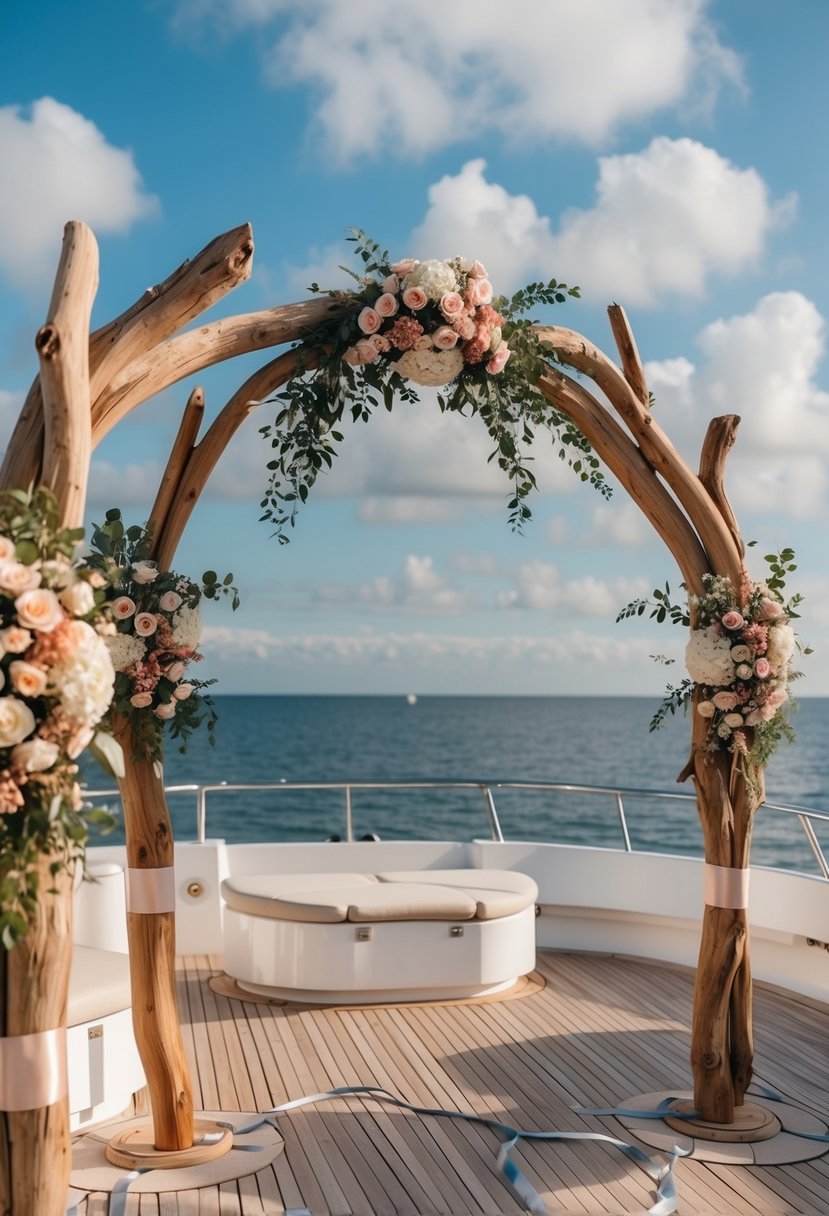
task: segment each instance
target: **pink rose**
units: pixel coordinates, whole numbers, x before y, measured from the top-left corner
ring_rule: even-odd
[[[428,299],[425,291],[419,287],[409,287],[403,293],[403,301],[405,305],[413,311],[419,310],[426,306]]]
[[[21,660],[11,662],[9,669],[10,681],[14,690],[23,697],[30,698],[41,696],[45,692],[47,684],[46,672],[39,667]]]
[[[124,620],[133,615],[136,609],[135,603],[129,596],[120,596],[112,602],[111,607],[112,615],[119,620]]]
[[[390,317],[398,313],[399,305],[397,298],[391,293],[385,292],[375,300],[374,308],[375,312],[382,318]]]
[[[784,610],[783,606],[779,601],[769,598],[763,598],[760,602],[758,615],[760,620],[772,620],[777,619],[784,614]]]
[[[741,679],[744,680],[750,679],[754,673],[751,665],[747,664],[739,664],[736,668],[736,676]]]
[[[758,678],[763,679],[767,678],[771,673],[771,666],[769,662],[766,658],[758,658],[754,664],[754,673]]]
[[[441,298],[439,305],[441,311],[444,317],[449,320],[461,314],[464,310],[465,305],[463,299],[459,293],[454,291],[445,293]]]
[[[176,683],[183,676],[186,669],[186,664],[180,661],[176,661],[167,669],[166,678]]]
[[[52,632],[65,618],[63,610],[56,595],[48,589],[39,588],[23,592],[14,602],[19,624],[25,628],[31,628],[44,633]]]
[[[351,346],[345,350],[342,357],[342,361],[349,366],[357,366],[362,362],[358,355],[356,346]]]
[[[474,323],[469,316],[464,312],[452,320],[452,326],[458,333],[461,338],[466,341],[471,339],[475,336],[476,328]]]
[[[188,699],[194,690],[194,685],[187,683],[182,683],[173,690],[173,697],[177,700],[182,701]]]
[[[171,719],[175,716],[176,710],[176,704],[174,700],[169,702],[160,704],[156,707],[154,712],[160,719],[167,720]]]
[[[381,317],[375,309],[367,306],[362,309],[357,318],[357,323],[360,330],[366,334],[373,334],[381,327]]]
[[[715,707],[722,711],[729,711],[735,708],[739,704],[739,699],[735,693],[726,691],[720,691],[713,696],[712,700]]]
[[[161,596],[159,600],[159,606],[163,611],[172,612],[176,610],[182,603],[182,597],[177,593],[173,591],[168,591]]]
[[[469,277],[477,279],[487,278],[487,272],[481,261],[475,260],[469,272]]]
[[[376,360],[379,352],[372,339],[362,339],[357,343],[355,349],[356,359],[359,364],[371,363]]]
[[[500,373],[503,369],[511,355],[512,352],[506,343],[502,342],[489,360],[486,366],[487,372],[492,375]]]
[[[745,623],[743,616],[737,610],[731,610],[724,615],[721,619],[722,626],[727,630],[732,631],[740,629]]]
[[[139,709],[146,708],[152,704],[153,698],[151,692],[140,692],[133,694],[130,698],[130,704]]]
[[[472,293],[474,302],[479,305],[489,304],[492,300],[493,290],[491,282],[486,278],[477,278],[472,280],[473,289]]]
[[[386,335],[377,333],[373,335],[367,340],[374,348],[379,353],[383,353],[388,352],[391,348],[391,343]]]
[[[440,350],[448,350],[454,348],[457,344],[459,340],[459,336],[455,330],[448,326],[441,326],[434,333],[432,339],[435,346]]]
[[[142,637],[148,637],[156,632],[158,622],[153,614],[148,612],[137,613],[134,622],[135,633]]]
[[[394,274],[398,276],[406,276],[418,265],[418,261],[413,258],[406,258],[392,264],[391,269]]]
[[[14,543],[8,538],[4,536],[0,536],[0,561],[7,561],[15,558],[16,554],[16,549]]]
[[[398,275],[393,273],[383,280],[382,289],[384,293],[389,293],[396,295],[400,289],[400,281]]]

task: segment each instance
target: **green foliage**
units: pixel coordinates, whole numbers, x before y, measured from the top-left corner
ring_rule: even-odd
[[[630,618],[634,616],[643,616],[647,609],[651,607],[650,618],[662,623],[668,618],[674,624],[690,626],[690,615],[686,605],[674,603],[671,598],[671,589],[666,581],[664,591],[658,588],[654,589],[652,593],[652,599],[637,599],[631,602],[617,614],[616,623]],[[680,584],[685,591],[685,584]]]
[[[655,713],[649,725],[650,732],[660,729],[665,723],[668,714],[673,716],[680,708],[685,714],[692,698],[694,687],[694,683],[692,679],[685,677],[677,687],[667,685],[666,693],[659,707]]]
[[[267,466],[269,480],[262,500],[260,520],[273,525],[279,542],[287,543],[301,504],[306,501],[319,473],[330,468],[344,434],[340,428],[345,420],[366,422],[380,406],[391,412],[395,400],[418,402],[416,388],[395,369],[399,351],[381,352],[375,361],[353,366],[343,361],[343,354],[364,337],[356,321],[363,307],[373,306],[383,290],[382,281],[393,273],[390,254],[364,233],[355,229],[348,237],[361,264],[361,274],[343,266],[358,284],[354,292],[326,291],[332,302],[332,315],[296,345],[298,360],[295,372],[274,399],[278,408],[273,424],[259,429],[273,451]],[[437,395],[440,410],[480,417],[494,443],[489,459],[502,469],[511,485],[508,496],[508,518],[513,529],[520,530],[532,514],[527,501],[537,484],[527,452],[539,427],[547,428],[562,460],[606,498],[612,494],[597,457],[575,424],[551,406],[535,385],[555,361],[555,354],[540,343],[525,313],[533,308],[558,304],[579,296],[579,289],[553,280],[531,283],[508,298],[493,298],[492,307],[503,317],[502,336],[512,354],[500,374],[487,373],[485,361],[465,365],[459,376]],[[428,333],[445,323],[437,304],[431,301],[416,315]],[[319,285],[313,283],[310,290],[320,293]]]

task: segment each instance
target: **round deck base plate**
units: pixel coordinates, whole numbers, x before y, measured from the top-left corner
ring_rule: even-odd
[[[680,1113],[693,1111],[694,1107],[693,1100],[679,1100],[669,1107],[662,1120],[670,1127],[696,1139],[732,1143],[747,1143],[770,1139],[781,1131],[781,1123],[771,1111],[754,1103],[747,1103],[734,1109],[734,1120],[728,1124],[720,1124],[700,1119],[672,1118],[669,1112],[674,1110]]]
[[[233,1131],[208,1120],[201,1119],[194,1122],[194,1144],[188,1148],[168,1150],[155,1148],[153,1128],[152,1120],[119,1130],[110,1140],[105,1149],[107,1160],[117,1166],[128,1169],[175,1169],[190,1165],[197,1166],[221,1157],[233,1147]]]

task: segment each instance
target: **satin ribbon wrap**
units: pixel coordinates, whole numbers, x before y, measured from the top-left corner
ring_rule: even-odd
[[[175,874],[174,867],[160,867],[158,868],[127,868],[126,873],[126,904],[128,913],[153,914],[175,911]]]
[[[67,1092],[66,1027],[23,1035],[0,1038],[0,1111],[28,1111],[50,1106],[64,1098]]]
[[[708,906],[726,909],[743,909],[748,907],[749,881],[749,868],[735,868],[723,867],[705,863],[704,868],[704,901]]]

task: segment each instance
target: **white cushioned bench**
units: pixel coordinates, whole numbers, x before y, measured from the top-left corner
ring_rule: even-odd
[[[70,1119],[71,1130],[76,1131],[122,1113],[130,1104],[133,1094],[144,1086],[145,1080],[132,1029],[129,959],[125,953],[74,945],[67,1007],[67,1048]]]
[[[535,967],[535,903],[539,892],[533,879],[513,871],[464,869],[352,873],[237,876],[223,880],[225,972],[242,988],[255,993],[317,1003],[363,1003],[480,995],[507,987]]]

